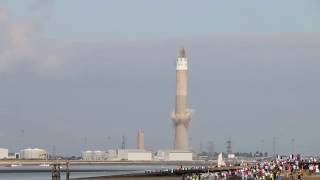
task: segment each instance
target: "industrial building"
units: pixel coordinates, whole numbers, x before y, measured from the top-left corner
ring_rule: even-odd
[[[144,150],[136,149],[110,149],[107,151],[92,151],[90,150],[82,152],[81,156],[83,161],[84,160],[91,161],[110,160],[116,161],[120,160],[133,161],[151,161],[152,159],[152,153],[148,151]]]
[[[151,161],[152,159],[152,154],[151,152],[143,151],[129,151],[128,154],[128,160],[131,161]]]
[[[151,161],[152,159],[152,153],[149,151],[137,149],[117,149],[115,150],[109,150],[108,152],[109,160],[120,160],[137,161]]]
[[[90,150],[82,152],[82,156],[81,154],[82,160],[92,161],[96,161],[107,160],[108,158],[108,153],[105,151],[91,151]]]
[[[0,148],[0,159],[7,159],[9,154],[9,153],[8,149]]]
[[[155,154],[157,154],[154,159],[156,160],[169,161],[192,161],[193,159],[193,153],[189,151],[170,150],[169,150],[160,150]]]
[[[20,154],[18,153],[9,153],[8,158],[9,159],[20,159]]]
[[[20,151],[20,159],[47,159],[48,157],[48,152],[46,150],[37,148],[31,149],[33,148],[27,148],[29,149],[24,149]]]

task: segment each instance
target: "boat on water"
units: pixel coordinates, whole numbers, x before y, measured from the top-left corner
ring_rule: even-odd
[[[50,164],[48,163],[42,163],[38,166],[43,167],[50,167]]]
[[[6,167],[19,167],[23,165],[20,163],[14,163],[12,164],[6,165]]]

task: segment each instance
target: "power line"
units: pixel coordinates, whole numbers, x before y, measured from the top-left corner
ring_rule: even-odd
[[[293,137],[291,140],[291,148],[292,154],[295,154],[295,140]]]
[[[230,136],[229,138],[226,143],[227,143],[227,154],[232,154],[232,142]]]
[[[264,139],[262,139],[261,142],[261,152],[264,153]]]
[[[211,156],[215,155],[214,154],[214,142],[213,141],[209,141],[208,144],[208,152],[210,155]]]
[[[272,144],[272,148],[274,158],[276,155],[276,137],[273,137]]]
[[[124,134],[122,137],[121,149],[126,149],[126,140],[127,142],[126,137]]]

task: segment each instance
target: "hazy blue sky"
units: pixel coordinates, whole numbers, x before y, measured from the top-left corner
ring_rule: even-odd
[[[225,151],[225,142],[229,136],[234,142],[234,151],[251,151],[260,150],[264,141],[263,150],[271,152],[272,137],[277,137],[277,151],[284,152],[291,151],[290,141],[294,137],[297,150],[311,155],[319,152],[320,144],[315,141],[319,139],[320,75],[320,2],[315,0],[305,1],[298,0],[270,1],[178,1],[169,0],[155,1],[146,1],[62,0],[0,0],[0,147],[7,147],[13,150],[28,146],[45,148],[51,150],[54,144],[60,153],[75,154],[86,148],[97,149],[116,147],[120,144],[122,133],[128,137],[128,146],[134,149],[137,129],[144,129],[146,136],[146,147],[153,149],[167,149],[172,147],[174,135],[170,114],[174,107],[175,71],[174,64],[178,47],[186,46],[190,64],[190,106],[195,112],[190,126],[191,148],[197,150],[201,141],[206,148],[207,141],[214,141],[217,151]]]
[[[115,39],[133,39],[137,40],[146,39],[164,39],[189,36],[197,36],[210,35],[215,32],[282,32],[287,31],[312,32],[320,30],[320,23],[318,23],[320,16],[320,2],[316,0],[300,1],[302,0],[262,1],[252,0],[234,1],[230,0],[220,1],[213,0],[193,1],[163,0],[159,1],[141,0],[136,1],[124,0],[111,1],[99,0],[90,1],[86,0],[26,0],[22,1],[14,0],[1,0],[3,7],[9,10],[12,15],[18,18],[25,18],[32,17],[37,19],[41,19],[45,30],[41,33],[46,37],[56,38],[64,40],[87,40],[91,41]],[[46,18],[39,18],[39,15],[44,16]]]

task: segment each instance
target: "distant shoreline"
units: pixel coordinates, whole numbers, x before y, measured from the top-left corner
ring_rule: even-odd
[[[138,173],[138,174],[133,173],[133,174],[116,175],[108,176],[89,177],[81,178],[72,178],[72,180],[107,180],[111,179],[124,180],[144,180],[182,180],[183,175],[174,175],[170,176],[166,175],[151,175]]]
[[[70,165],[121,165],[174,165],[178,166],[182,165],[187,166],[206,166],[214,164],[216,164],[215,162],[201,161],[93,161],[73,160],[69,160]],[[30,165],[39,165],[45,163],[51,164],[58,163],[62,165],[65,165],[68,160],[47,160],[49,161],[43,160],[17,160],[13,159],[15,160],[0,160],[0,166],[8,166],[13,164],[17,164],[25,166]]]

